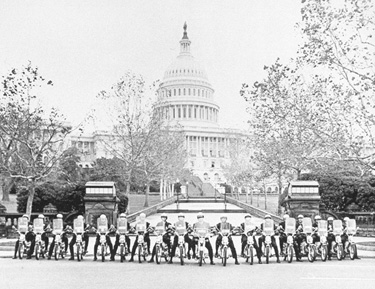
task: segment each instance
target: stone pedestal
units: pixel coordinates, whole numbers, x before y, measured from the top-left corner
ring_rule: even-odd
[[[86,193],[84,199],[85,204],[85,208],[86,224],[92,225],[96,227],[97,223],[97,218],[102,214],[106,215],[108,220],[108,224],[116,224],[117,220],[117,201],[115,188],[114,183],[110,182],[88,182],[86,185]]]
[[[283,204],[291,217],[297,218],[298,215],[301,214],[305,217],[309,217],[313,218],[314,216],[319,214],[320,201],[319,188],[319,184],[314,181],[294,181],[290,182],[288,190],[288,196],[284,199]]]

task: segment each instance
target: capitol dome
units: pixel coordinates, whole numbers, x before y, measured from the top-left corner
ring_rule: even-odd
[[[187,26],[185,22],[183,36],[180,42],[180,52],[176,59],[165,71],[163,80],[160,84],[158,91],[159,98],[162,102],[161,108],[166,118],[177,121],[184,126],[208,126],[210,127],[218,125],[218,117],[219,107],[214,100],[214,91],[208,80],[207,73],[201,64],[195,60],[190,51],[191,42],[187,35]]]

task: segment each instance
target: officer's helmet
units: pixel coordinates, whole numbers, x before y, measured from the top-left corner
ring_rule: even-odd
[[[271,216],[267,214],[267,216],[266,214],[264,218],[267,219],[271,219]]]
[[[39,213],[38,218],[43,219],[45,218],[43,214],[40,214]]]
[[[199,212],[197,215],[197,219],[202,218],[204,218],[204,216],[202,212]]]
[[[321,218],[319,215],[318,215],[313,218],[317,221],[322,219]]]
[[[333,221],[335,219],[332,217],[328,217],[327,221]]]
[[[22,217],[22,218],[26,218],[29,219],[29,216],[26,214],[25,213]]]
[[[164,213],[162,213],[161,216],[161,218],[163,218],[167,219],[168,218],[166,214]]]
[[[59,219],[62,219],[63,217],[63,215],[61,214],[57,214],[57,216],[55,216]]]
[[[286,213],[283,217],[284,220],[288,219],[289,217],[288,213],[287,215]]]
[[[126,214],[125,213],[121,213],[120,216],[120,218],[126,218]]]

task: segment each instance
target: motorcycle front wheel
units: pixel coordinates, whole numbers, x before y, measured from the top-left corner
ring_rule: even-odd
[[[82,258],[81,246],[78,244],[77,247],[77,260],[80,262]]]
[[[356,246],[355,244],[351,244],[349,247],[349,255],[351,260],[354,260],[356,253]]]
[[[103,263],[105,261],[105,257],[106,251],[105,245],[101,245],[101,258]]]
[[[227,260],[227,247],[224,247],[223,250],[222,254],[222,258],[223,266],[226,266]]]
[[[161,263],[161,249],[159,245],[157,245],[155,249],[156,255],[155,253],[156,263],[159,264]]]
[[[18,251],[19,259],[23,259],[24,247],[23,243],[20,243],[19,246]]]
[[[287,259],[288,263],[291,263],[293,260],[293,246],[291,245],[290,244],[287,248]]]
[[[199,254],[199,266],[202,266],[203,260],[203,251],[200,251]]]
[[[184,249],[183,245],[180,245],[179,250],[180,257],[180,261],[181,265],[184,265]]]
[[[123,263],[125,259],[125,249],[123,244],[121,244],[120,247],[120,262]]]
[[[249,246],[249,254],[250,258],[249,256],[250,260],[250,265],[253,265],[254,259],[254,255],[253,248]]]
[[[337,247],[337,258],[340,262],[342,260],[343,256],[343,245],[341,244],[340,243]]]
[[[327,253],[328,255],[327,249],[327,245],[322,245],[321,250],[321,259],[324,263],[327,259]]]
[[[142,245],[139,245],[138,248],[138,259],[139,263],[142,263]]]
[[[59,249],[60,249],[58,244],[56,244],[54,250],[54,256],[55,260],[58,260],[59,258],[59,254],[60,256],[59,252],[60,254]]]
[[[35,256],[36,260],[39,260],[40,251],[39,244],[36,244],[35,247]]]
[[[270,264],[269,263],[270,249],[268,245],[265,249],[266,264]]]
[[[313,262],[314,260],[315,251],[313,247],[313,246],[310,245],[308,248],[308,260],[309,262]]]

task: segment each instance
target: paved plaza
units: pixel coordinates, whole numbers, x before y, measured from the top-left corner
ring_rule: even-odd
[[[90,259],[82,262],[73,261],[21,260],[0,259],[0,288],[4,289],[25,288],[31,289],[58,288],[114,288],[201,288],[250,288],[302,288],[306,289],[313,288],[359,288],[363,289],[374,288],[375,278],[375,259],[332,261],[323,263],[319,261],[312,264],[306,261],[299,263],[294,262],[290,264],[284,262],[280,264],[273,263],[260,265],[256,264],[251,266],[242,260],[239,266],[234,265],[232,260],[225,268],[218,263],[214,266],[205,264],[201,267],[194,261],[188,261],[184,267],[176,263],[171,265],[163,263],[159,265],[144,263],[140,264],[136,263],[104,262],[94,262]]]

